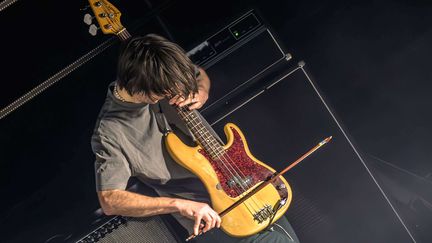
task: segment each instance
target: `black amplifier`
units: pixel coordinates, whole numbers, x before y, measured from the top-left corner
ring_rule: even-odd
[[[192,49],[187,53],[194,63],[205,69],[212,82],[211,94],[202,110],[203,114],[210,113],[224,103],[238,91],[260,79],[259,77],[282,64],[291,59],[291,55],[286,52],[277,37],[256,10],[250,10],[229,24],[224,27]]]

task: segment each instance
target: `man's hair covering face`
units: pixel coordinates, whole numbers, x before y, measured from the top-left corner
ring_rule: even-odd
[[[139,94],[163,96],[167,94],[171,96],[179,94],[186,97],[192,93],[196,93],[198,89],[195,74],[195,67],[182,48],[177,45],[158,35],[154,34],[149,34],[142,37],[135,37],[122,44],[118,62],[118,84],[120,88],[124,88],[130,95]]]

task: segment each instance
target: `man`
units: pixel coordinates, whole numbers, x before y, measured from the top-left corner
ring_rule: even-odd
[[[221,218],[209,205],[209,197],[203,185],[197,177],[173,161],[165,149],[163,139],[163,126],[169,126],[176,134],[193,144],[190,133],[176,116],[172,106],[187,107],[191,110],[201,108],[208,98],[210,86],[210,81],[204,70],[193,65],[182,49],[177,45],[157,35],[151,34],[142,37],[133,38],[123,44],[119,55],[117,81],[110,84],[106,100],[100,112],[92,138],[92,148],[96,156],[95,168],[97,193],[104,214],[140,217],[171,213],[190,233],[198,234],[200,227],[206,232],[213,228],[220,228]],[[210,242],[226,238],[228,242],[249,241],[263,237],[268,242],[268,236],[273,236],[277,233],[269,233],[243,239],[232,238],[216,229],[199,238]],[[126,187],[130,177],[135,177],[156,191],[160,197],[152,197],[128,191]],[[160,112],[166,115],[161,117]],[[280,242],[285,242],[281,237]]]

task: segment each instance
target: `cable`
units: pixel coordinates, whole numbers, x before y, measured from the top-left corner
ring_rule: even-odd
[[[16,0],[4,0],[4,1],[0,3],[0,12],[2,11],[16,2],[18,1]]]
[[[34,88],[30,91],[13,102],[1,110],[0,111],[0,120],[13,111],[29,101],[42,92],[76,69],[81,66],[106,49],[110,46],[113,45],[116,40],[117,39],[112,37],[107,40],[94,49],[72,63],[67,66],[63,69],[52,76],[45,81]]]
[[[321,94],[318,90],[311,78],[309,76],[304,68],[305,63],[302,61],[303,62],[299,62],[299,66],[302,71],[308,80],[314,90],[317,94],[331,116],[352,148],[370,176],[387,202],[398,219],[399,220],[414,243],[416,242],[415,238],[413,236],[406,225],[397,211],[384,191],[378,182],[365,162],[360,154],[354,146],[350,139],[343,128],[342,127],[330,108],[325,101]]]
[[[294,240],[288,232],[280,225],[276,223],[273,224],[279,227],[279,228],[283,230],[285,234],[289,237],[291,241],[295,241]]]

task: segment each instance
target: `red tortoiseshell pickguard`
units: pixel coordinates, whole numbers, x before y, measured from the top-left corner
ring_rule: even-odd
[[[216,159],[212,159],[210,155],[202,149],[198,151],[210,162],[218,177],[222,189],[231,197],[236,197],[253,186],[269,177],[273,174],[270,170],[252,160],[246,153],[244,143],[239,133],[233,127],[229,128],[233,131],[233,143],[229,148],[225,150],[225,153]],[[233,176],[249,178],[250,182],[247,186],[229,186],[230,179],[232,181]],[[287,197],[287,189],[278,190],[281,198]],[[279,178],[272,183],[275,187],[283,183]]]

